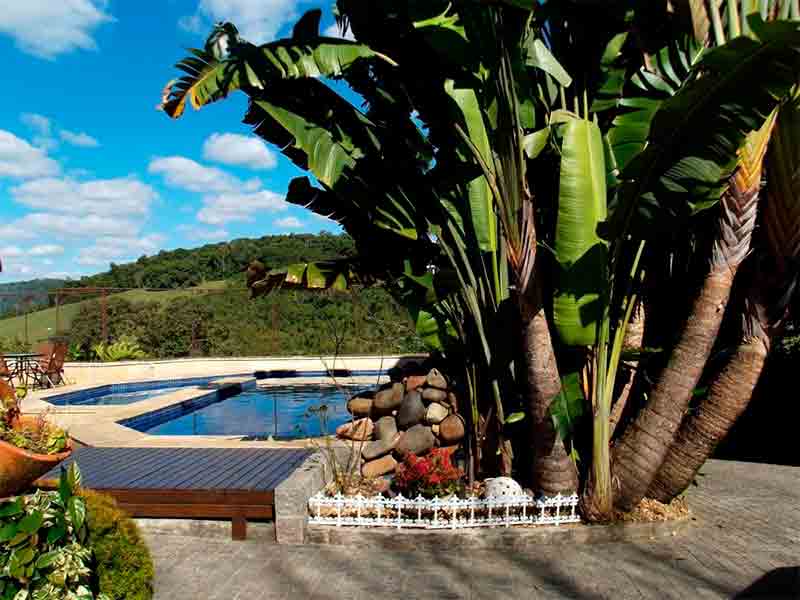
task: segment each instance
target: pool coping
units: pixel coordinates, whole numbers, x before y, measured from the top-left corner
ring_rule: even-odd
[[[124,423],[143,416],[171,410],[182,405],[192,404],[211,394],[225,393],[229,390],[286,385],[299,385],[316,383],[370,385],[387,379],[386,373],[379,375],[345,377],[336,379],[329,377],[284,377],[260,380],[251,376],[222,376],[211,380],[202,386],[216,386],[213,391],[206,387],[188,386],[170,393],[122,405],[55,405],[48,402],[46,398],[66,393],[40,392],[25,400],[22,407],[24,415],[46,413],[49,419],[67,430],[74,441],[81,445],[95,446],[184,447],[306,448],[320,444],[320,438],[309,438],[293,440],[256,440],[240,435],[186,435],[182,436],[154,435],[128,427]],[[79,392],[89,389],[104,387],[109,384],[71,386],[67,393]],[[151,380],[131,383],[149,383],[162,380]]]

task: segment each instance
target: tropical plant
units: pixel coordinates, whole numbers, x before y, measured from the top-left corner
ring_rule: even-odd
[[[145,358],[146,355],[139,345],[138,341],[131,337],[123,336],[116,341],[111,343],[100,342],[93,347],[93,351],[98,359],[103,362],[115,362],[127,360],[135,360]]]
[[[111,496],[82,488],[79,493],[86,506],[86,519],[88,535],[86,542],[94,555],[94,571],[99,582],[99,590],[114,600],[150,600],[153,596],[154,566],[148,549],[136,524],[131,517],[119,508],[116,502]]]
[[[21,420],[20,403],[28,391],[24,387],[14,388],[4,381],[0,379],[0,439],[17,447],[38,454],[57,454],[65,451],[69,442],[69,437],[66,431],[48,420],[46,413],[40,413],[35,419]]]
[[[0,598],[7,600],[41,599],[46,600],[110,600],[108,596],[100,594],[92,582],[93,553],[87,545],[86,507],[83,499],[77,495],[80,484],[80,472],[76,464],[62,472],[58,491],[38,491],[28,496],[21,496],[0,503]]]
[[[671,13],[660,3],[638,2],[596,6],[589,3],[445,2],[337,0],[340,26],[353,32],[356,42],[319,36],[319,10],[306,13],[289,38],[260,46],[243,41],[230,23],[216,27],[205,46],[177,66],[187,74],[165,89],[163,108],[171,117],[180,117],[188,100],[197,109],[240,89],[250,98],[245,122],[316,179],[293,179],[286,200],[337,220],[354,240],[359,256],[325,263],[305,263],[273,271],[255,263],[248,278],[256,295],[284,285],[323,289],[382,281],[412,312],[420,335],[451,362],[468,396],[469,474],[497,471],[505,474],[528,463],[532,488],[546,494],[575,490],[579,483],[574,459],[586,445],[578,434],[575,401],[585,404],[592,421],[591,461],[583,461],[584,513],[592,519],[608,518],[615,494],[618,506],[629,508],[643,496],[662,464],[717,334],[734,273],[748,249],[753,225],[755,184],[773,112],[795,83],[800,63],[800,30],[786,19],[765,24],[761,14],[744,11],[747,33],[713,49],[681,33],[681,12]],[[620,486],[612,489],[611,419],[628,326],[640,303],[648,262],[670,238],[663,233],[710,209],[719,213],[709,275],[682,336],[638,419],[616,426],[621,435],[613,454],[613,473]],[[320,81],[320,77],[341,79],[366,101],[363,112]],[[789,17],[797,2],[783,2],[777,16]],[[670,378],[678,382],[673,394],[662,382]]]

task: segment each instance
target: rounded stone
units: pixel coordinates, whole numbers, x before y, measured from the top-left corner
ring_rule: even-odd
[[[336,428],[336,437],[356,441],[366,441],[371,439],[374,427],[372,421],[368,418],[364,418],[345,423]]]
[[[421,396],[418,391],[413,391],[406,394],[396,416],[397,425],[399,429],[407,429],[421,422],[425,416],[425,407],[422,401]]]
[[[446,402],[448,395],[446,391],[437,388],[427,387],[422,392],[422,396],[423,400],[430,402]]]
[[[489,498],[494,498],[508,496],[522,496],[524,493],[520,484],[510,477],[498,477],[494,478],[489,478],[485,480],[485,486],[484,497]]]
[[[401,439],[395,448],[395,454],[402,456],[410,452],[419,455],[431,450],[435,444],[435,438],[430,427],[423,425],[414,425],[404,433]]]
[[[380,458],[364,463],[361,469],[362,475],[367,478],[373,478],[393,472],[396,468],[398,463],[392,455],[387,455]]]
[[[347,410],[353,415],[357,417],[368,417],[371,413],[373,401],[371,398],[359,397],[354,397],[349,400],[347,404]]]
[[[384,416],[374,422],[374,430],[375,438],[379,440],[387,440],[392,438],[398,431],[396,421],[393,416]]]
[[[459,441],[465,436],[465,426],[463,418],[456,414],[449,414],[439,425],[440,429],[439,436],[445,444],[449,445]]]
[[[449,412],[447,408],[441,404],[433,402],[429,405],[426,411],[425,420],[430,424],[439,424],[448,416]]]
[[[396,447],[402,436],[400,433],[396,433],[392,438],[376,440],[365,444],[362,450],[362,457],[367,461],[373,460],[389,453]]]
[[[399,408],[403,401],[404,397],[404,385],[401,383],[395,383],[390,387],[377,392],[373,400],[372,407],[374,413],[382,415],[390,414],[394,410]]]
[[[426,384],[430,387],[445,390],[447,389],[447,382],[445,378],[439,370],[434,368],[429,371],[426,378]]]
[[[405,387],[406,391],[412,391],[418,389],[424,385],[426,380],[426,376],[422,375],[411,375],[406,378],[405,383]]]

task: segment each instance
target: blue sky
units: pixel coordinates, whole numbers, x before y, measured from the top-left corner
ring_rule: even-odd
[[[46,276],[73,277],[105,270],[111,261],[120,263],[167,248],[192,247],[215,241],[275,233],[337,231],[337,225],[283,201],[289,179],[302,173],[280,154],[253,136],[242,122],[246,99],[239,95],[195,113],[190,108],[181,120],[172,121],[156,110],[164,84],[179,73],[171,66],[186,55],[185,48],[201,46],[214,20],[231,20],[248,40],[262,43],[288,34],[294,22],[307,9],[319,6],[324,10],[323,27],[336,36],[329,4],[294,0],[7,0],[0,26],[0,59],[4,65],[5,92],[0,97],[0,255],[4,268],[0,283]]]

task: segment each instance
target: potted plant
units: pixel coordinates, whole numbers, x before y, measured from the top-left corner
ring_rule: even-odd
[[[48,421],[43,415],[35,416],[23,416],[20,411],[20,400],[25,394],[23,389],[19,395],[8,382],[0,380],[0,399],[2,403],[0,407],[0,498],[14,495],[23,491],[34,481],[55,467],[71,454],[72,446],[67,433],[61,428]]]

